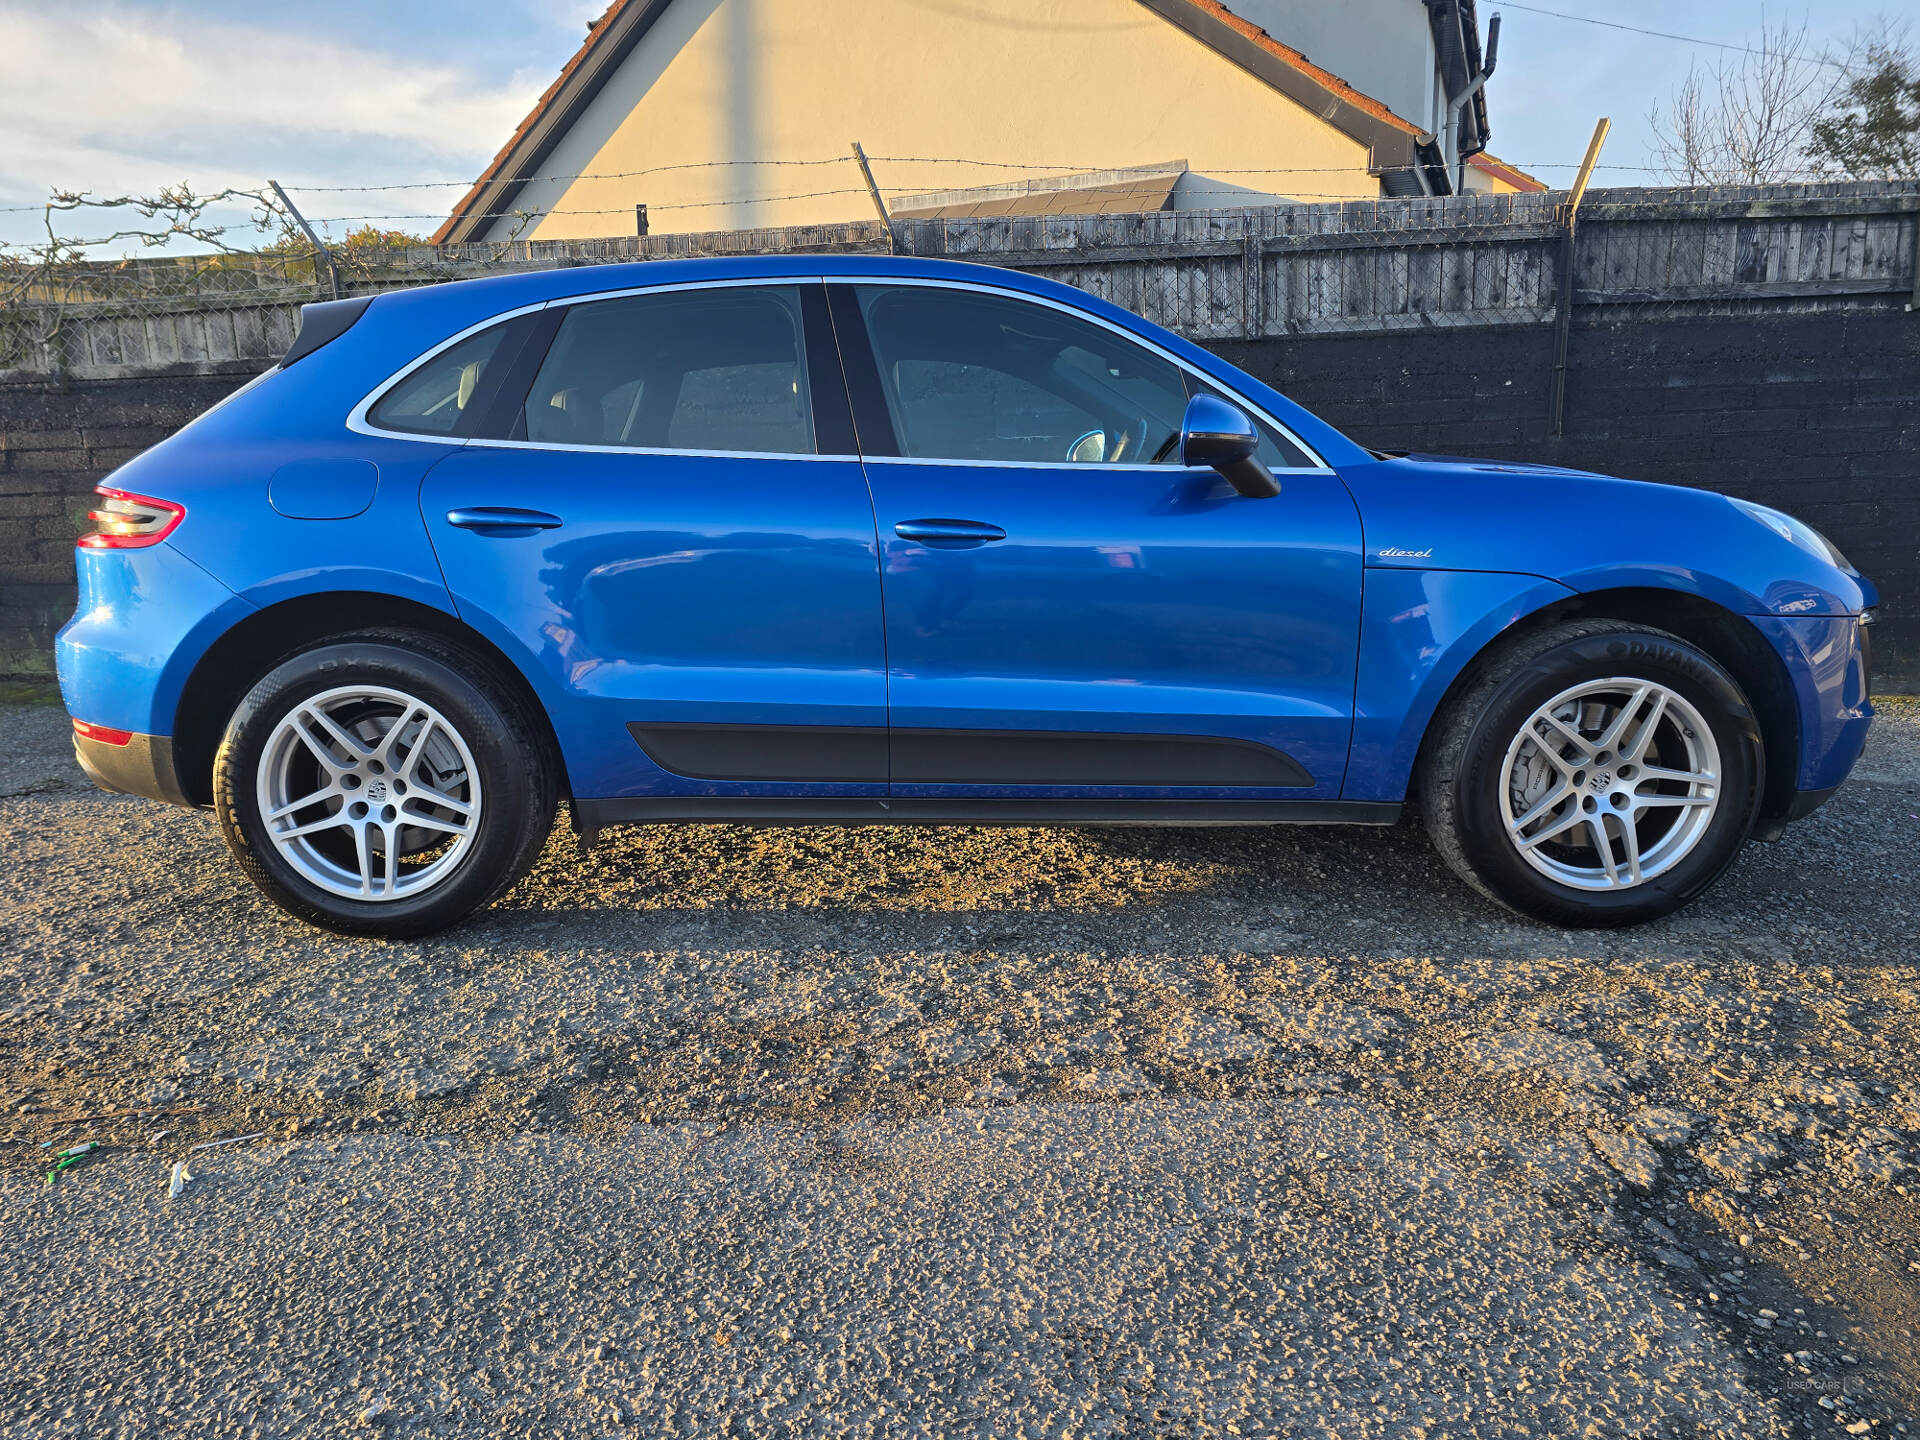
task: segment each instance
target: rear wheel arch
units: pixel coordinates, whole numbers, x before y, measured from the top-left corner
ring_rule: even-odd
[[[211,644],[190,673],[178,702],[173,725],[173,761],[182,792],[196,805],[212,802],[214,759],[231,713],[259,680],[292,655],[347,636],[413,630],[452,645],[486,670],[520,702],[547,750],[547,757],[563,794],[569,794],[564,759],[546,709],[522,671],[493,642],[455,616],[418,602],[378,592],[332,591],[304,595],[268,606],[240,620]]]
[[[1426,766],[1439,724],[1456,696],[1473,685],[1488,665],[1537,632],[1571,620],[1612,620],[1664,630],[1698,647],[1729,672],[1745,693],[1761,729],[1766,765],[1766,786],[1759,813],[1763,821],[1784,819],[1792,800],[1798,771],[1799,716],[1787,665],[1748,618],[1709,600],[1684,592],[1647,588],[1621,588],[1576,594],[1532,612],[1489,639],[1455,677],[1431,713],[1413,771],[1414,791]]]

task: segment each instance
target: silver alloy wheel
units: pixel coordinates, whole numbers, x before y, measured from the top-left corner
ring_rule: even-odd
[[[1711,727],[1684,696],[1655,682],[1630,676],[1589,681],[1561,692],[1536,710],[1508,747],[1500,783],[1502,816],[1509,839],[1527,864],[1561,884],[1588,891],[1618,891],[1638,886],[1675,866],[1699,844],[1718,808],[1721,776],[1720,755]]]
[[[445,717],[427,703],[398,690],[376,686],[347,686],[320,693],[296,705],[276,726],[265,747],[255,783],[263,826],[280,854],[309,882],[333,894],[355,900],[380,902],[411,898],[443,882],[457,869],[477,834],[483,800],[477,767],[465,740]]]

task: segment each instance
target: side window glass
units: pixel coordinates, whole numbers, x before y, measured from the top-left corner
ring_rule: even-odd
[[[511,322],[478,333],[435,356],[382,397],[368,414],[369,423],[380,429],[428,435],[451,435],[458,432],[468,407],[481,389],[481,381],[489,366],[495,361]]]
[[[669,292],[571,304],[525,400],[525,438],[551,444],[769,453],[814,453],[815,443],[797,286],[769,286]]]
[[[1315,468],[1318,462],[1297,444],[1258,416],[1250,415],[1262,438],[1256,457],[1270,469]],[[1205,393],[1237,405],[1238,403],[1211,384],[1197,376],[1189,374],[1187,378],[1192,394]]]
[[[856,286],[902,455],[914,458],[1045,463],[1175,464],[1186,393],[1179,367],[1103,327],[1039,304],[966,290],[912,286]]]

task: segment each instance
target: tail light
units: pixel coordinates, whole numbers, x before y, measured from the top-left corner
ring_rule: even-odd
[[[89,518],[97,528],[79,538],[77,545],[82,548],[117,549],[143,548],[159,543],[177,527],[185,515],[184,507],[174,503],[119,490],[101,484],[95,489],[104,499],[100,507],[89,512]]]
[[[72,723],[74,732],[81,737],[117,747],[128,746],[132,738],[132,732],[111,727],[107,727],[76,719]]]

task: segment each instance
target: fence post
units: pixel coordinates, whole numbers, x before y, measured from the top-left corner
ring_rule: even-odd
[[[1262,239],[1254,215],[1243,216],[1243,299],[1242,310],[1243,338],[1250,341],[1258,338],[1264,329],[1264,304],[1262,292],[1263,252]]]
[[[293,204],[277,181],[269,180],[268,184],[288,214],[309,239],[325,263],[331,295],[336,300],[342,298],[340,281],[330,250]]]
[[[1920,312],[1920,199],[1916,199],[1913,212],[1914,226],[1914,237],[1911,255],[1912,263],[1912,296],[1906,308],[1909,313]]]
[[[1573,301],[1578,209],[1604,141],[1610,128],[1610,119],[1603,117],[1597,123],[1571,193],[1561,212],[1562,231],[1556,312],[1555,344],[1548,433],[1550,439],[1563,439],[1566,377]]]
[[[892,222],[861,145],[857,140],[851,144],[852,153],[858,165],[881,223],[886,229],[891,253],[899,254],[899,246]]]

